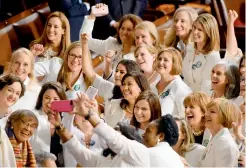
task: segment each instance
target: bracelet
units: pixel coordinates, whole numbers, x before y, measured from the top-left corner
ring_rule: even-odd
[[[66,128],[61,124],[61,125],[55,127],[55,129],[57,133],[60,132],[64,132]]]
[[[89,109],[88,113],[85,117],[84,116],[85,120],[89,120],[90,118],[93,114],[94,113],[90,110],[92,109]]]

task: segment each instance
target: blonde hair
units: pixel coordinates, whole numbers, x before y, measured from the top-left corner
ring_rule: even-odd
[[[152,45],[160,49],[161,47],[160,41],[159,34],[155,25],[155,24],[149,21],[144,21],[140,23],[135,27],[135,32],[138,29],[144,30],[144,31],[149,33],[154,41],[154,43]]]
[[[157,57],[156,61],[160,55],[166,52],[166,53],[170,53],[172,57],[172,64],[173,62],[172,68],[170,73],[172,74],[170,75],[180,75],[182,71],[182,57],[180,52],[176,49],[172,47],[170,47],[160,50],[157,56]]]
[[[220,39],[218,25],[216,19],[210,14],[206,13],[198,16],[198,17],[193,24],[194,26],[194,23],[200,23],[204,30],[207,36],[206,42],[204,47],[203,48],[201,52],[204,54],[208,54],[214,50],[217,51],[219,51],[220,47]],[[195,49],[197,49],[197,46],[195,42]]]
[[[25,48],[20,48],[18,49],[12,53],[12,56],[10,62],[8,63],[6,72],[3,74],[8,74],[13,73],[12,70],[12,65],[13,65],[15,60],[19,55],[20,54],[25,54],[30,60],[30,69],[31,69],[29,74],[28,75],[29,79],[30,77],[30,82],[28,84],[27,88],[31,88],[29,86],[37,84],[36,78],[34,74],[34,65],[35,61],[33,53],[29,50]]]
[[[71,87],[69,80],[70,82],[71,78],[72,73],[71,73],[69,68],[68,65],[68,58],[69,52],[73,49],[77,47],[81,48],[81,44],[80,41],[76,41],[72,43],[68,46],[68,47],[64,55],[64,61],[58,74],[57,81],[61,83],[63,88],[66,90],[67,89],[72,89],[72,85]],[[84,80],[87,87],[90,85],[89,79],[83,74]],[[82,68],[81,71],[78,77],[77,78],[78,80],[82,72]]]
[[[164,38],[164,45],[167,47],[176,47],[180,39],[179,38],[176,34],[176,32],[174,28],[174,22],[173,24],[167,31]],[[191,24],[191,29],[192,27],[192,25],[194,21],[195,21],[198,16],[198,15],[195,9],[191,8],[191,7],[184,6],[179,8],[178,8],[175,12],[173,16],[173,20],[175,21],[176,17],[179,12],[186,12],[189,16],[189,17]],[[190,34],[189,37],[188,41],[191,41],[190,36],[191,38]],[[189,31],[191,32],[192,29]]]
[[[137,46],[134,52],[134,55],[136,55],[137,51],[141,48],[146,48],[150,54],[155,55],[156,55],[158,51],[156,47],[152,45],[144,44],[140,44],[142,45]]]
[[[66,16],[61,12],[56,11],[56,12],[51,13],[48,17],[45,25],[44,30],[40,39],[35,40],[30,43],[30,47],[37,43],[40,44],[44,45],[44,46],[48,44],[49,42],[46,32],[47,26],[49,19],[55,17],[59,18],[62,24],[62,28],[64,29],[64,33],[62,37],[61,45],[61,49],[59,53],[58,54],[59,57],[63,58],[63,56],[67,48],[70,44],[71,43],[70,38],[70,25],[68,20]]]
[[[215,107],[216,109],[219,113],[219,118],[221,125],[222,125],[227,128],[232,128],[232,122],[237,122],[239,117],[239,108],[231,101],[224,98],[217,98],[208,103],[207,108]]]
[[[192,143],[193,145],[195,141],[194,138],[192,131],[192,128],[187,123],[184,118],[182,118],[178,116],[174,116],[175,121],[181,122],[180,123],[181,128],[180,128],[183,135],[184,133],[185,137],[181,144],[179,148],[180,152],[180,155],[184,157],[185,153],[188,151],[192,150],[191,147]]]

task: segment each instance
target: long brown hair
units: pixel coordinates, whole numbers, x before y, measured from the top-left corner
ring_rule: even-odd
[[[68,89],[72,89],[72,86],[70,85],[71,75],[72,75],[68,66],[68,55],[70,51],[74,48],[79,47],[81,48],[81,43],[78,41],[76,41],[74,42],[68,46],[68,47],[64,55],[64,61],[60,70],[58,74],[57,81],[60,82],[65,90]],[[83,74],[84,80],[87,88],[90,84],[91,84],[89,79]],[[78,78],[77,76],[77,80],[80,76],[82,72],[82,68],[80,72]]]
[[[62,28],[64,29],[64,35],[62,36],[61,49],[59,53],[58,54],[59,57],[63,58],[65,51],[70,44],[71,43],[70,36],[70,25],[68,20],[66,16],[61,12],[57,12],[59,11],[55,12],[54,12],[49,15],[46,22],[43,33],[42,34],[41,38],[38,39],[31,42],[29,46],[30,47],[37,43],[45,46],[45,45],[49,44],[49,41],[47,37],[46,31],[48,22],[50,18],[55,17],[59,18],[62,24]]]

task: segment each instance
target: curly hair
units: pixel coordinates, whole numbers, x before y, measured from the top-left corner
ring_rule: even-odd
[[[176,144],[178,140],[179,135],[179,131],[178,126],[175,120],[172,116],[173,115],[167,114],[156,120],[155,121],[155,122],[157,125],[158,132],[156,133],[162,133],[166,136],[164,136],[164,141],[168,142],[170,146],[172,146]]]

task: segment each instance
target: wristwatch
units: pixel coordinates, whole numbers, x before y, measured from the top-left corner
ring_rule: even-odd
[[[92,110],[90,108],[88,112],[88,113],[84,118],[87,120],[91,119],[90,118],[93,114]]]
[[[55,128],[57,131],[61,131],[64,130],[65,127],[61,124],[61,125],[55,127]]]

